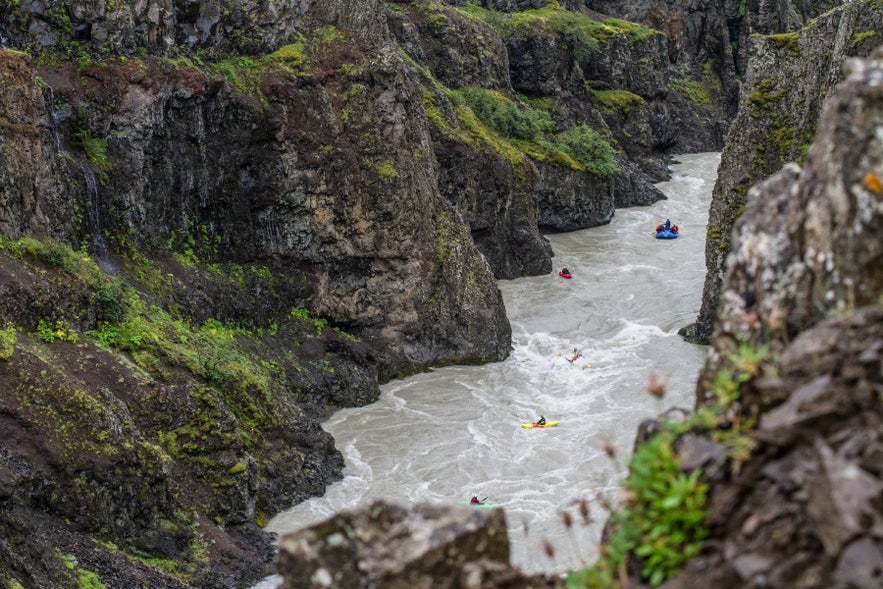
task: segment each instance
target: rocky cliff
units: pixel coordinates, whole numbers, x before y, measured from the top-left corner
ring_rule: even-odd
[[[652,29],[589,11],[574,2],[417,2],[262,0],[103,2],[0,2],[0,264],[0,529],[0,576],[6,586],[43,587],[103,582],[118,587],[234,587],[264,573],[272,549],[260,526],[275,512],[316,493],[340,475],[341,457],[317,422],[338,408],[372,402],[382,381],[436,364],[497,361],[508,354],[510,331],[495,278],[548,272],[552,253],[540,232],[582,228],[608,222],[617,207],[651,203],[662,196],[651,184],[665,175],[664,156],[679,143],[679,121],[703,119],[717,98],[713,76],[694,81],[668,68],[666,37]],[[690,146],[714,148],[711,134]]]
[[[756,587],[815,589],[880,587],[883,579],[883,258],[883,47],[865,61],[851,60],[847,79],[827,101],[802,167],[793,163],[749,190],[746,208],[736,224],[711,353],[699,381],[694,415],[672,412],[644,426],[632,459],[623,499],[608,522],[596,564],[568,575],[566,586],[598,589],[634,587],[747,589]],[[445,531],[437,535],[412,523],[427,524],[426,510],[406,516],[377,504],[362,513],[344,515],[283,539],[281,565],[287,587],[308,586],[298,581],[310,576],[312,586],[332,586],[337,571],[348,586],[361,587],[380,577],[399,587],[440,569],[452,587],[553,587],[557,580],[519,575],[497,557],[506,548],[490,517],[481,525],[455,510],[430,513]],[[438,542],[417,542],[415,551],[400,550],[394,555],[364,546],[346,524],[356,521],[371,537],[387,537],[406,528]],[[369,577],[353,578],[339,556],[357,555]],[[583,504],[561,520],[572,526],[592,512]],[[647,391],[661,398],[665,392],[661,383],[650,383]],[[445,541],[458,536],[468,540],[458,544]]]
[[[848,57],[865,55],[878,44],[883,15],[878,3],[871,1],[854,1],[820,16],[800,31],[753,36],[748,70],[743,84],[741,105],[722,155],[722,161],[710,208],[706,252],[707,273],[702,306],[697,322],[686,331],[689,338],[707,343],[711,336],[734,223],[743,212],[748,188],[777,171],[785,162],[802,160],[817,126],[823,102],[843,76],[842,67]]]
[[[851,74],[824,108],[817,135],[801,167],[792,164],[749,191],[747,208],[735,227],[731,260],[724,280],[712,352],[699,387],[699,407],[720,403],[722,373],[736,378],[723,423],[750,442],[750,453],[715,465],[707,452],[712,482],[709,504],[709,533],[703,555],[666,587],[720,586],[729,587],[871,587],[883,582],[883,468],[881,351],[881,297],[883,293],[881,215],[883,148],[879,135],[883,116],[880,83],[883,78],[883,52],[877,50],[867,62],[850,61]]]

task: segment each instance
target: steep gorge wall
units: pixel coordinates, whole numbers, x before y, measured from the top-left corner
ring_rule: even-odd
[[[697,341],[710,341],[734,223],[744,209],[749,187],[773,173],[788,161],[799,161],[804,155],[816,128],[824,100],[843,77],[842,68],[847,57],[867,55],[878,41],[883,12],[875,1],[854,1],[815,20],[800,32],[754,37],[752,56],[743,86],[742,103],[725,147],[709,213],[709,226],[706,244],[706,279],[701,310],[696,323],[687,330],[688,337]]]
[[[883,205],[883,146],[879,131],[883,122],[883,51],[877,49],[868,60],[848,61],[849,73],[822,110],[817,132],[802,167],[792,163],[750,189],[746,209],[734,227],[732,251],[722,290],[712,351],[699,382],[697,408],[718,404],[722,374],[735,384],[723,421],[728,431],[743,436],[749,452],[718,461],[720,446],[713,440],[699,455],[710,480],[708,524],[709,534],[702,555],[689,564],[681,575],[662,586],[671,589],[701,586],[835,588],[880,586],[883,560],[883,439],[881,297],[883,293]]]
[[[201,68],[196,63],[116,59],[75,72],[47,67],[40,69],[43,80],[52,90],[62,138],[71,148],[89,138],[106,148],[102,181],[94,198],[106,232],[133,236],[137,248],[149,251],[161,245],[180,247],[186,237],[203,231],[220,258],[242,261],[274,258],[304,274],[313,287],[306,305],[315,313],[376,343],[385,377],[437,362],[497,360],[507,354],[509,334],[501,299],[486,264],[473,246],[454,207],[439,199],[437,173],[420,87],[389,37],[380,7],[330,3],[303,8],[299,26],[308,31],[314,22],[358,27],[358,35],[327,28],[328,39],[313,37],[312,54],[303,54],[304,34],[282,22],[254,37],[266,44],[297,41],[274,56],[231,60]],[[78,241],[85,228],[69,226],[87,204],[71,194],[41,193],[35,208],[67,221],[66,227],[16,210],[16,202],[28,202],[10,182],[6,191],[12,223],[31,223],[27,233],[46,234],[67,241]],[[19,166],[16,172],[49,179],[64,156],[47,152],[49,169]],[[35,119],[22,122],[42,128],[41,146],[52,151],[51,117],[37,111]],[[67,165],[69,192],[79,191],[76,170]],[[209,50],[222,49],[223,27],[217,26],[217,47],[204,40]],[[15,238],[25,233],[8,224],[4,233]],[[266,13],[242,13],[260,23]],[[163,50],[159,42],[147,45],[149,50]],[[424,213],[417,218],[409,213],[412,207]],[[67,207],[56,213],[54,201]]]
[[[354,586],[370,586],[379,579],[393,587],[439,578],[454,579],[469,587],[703,588],[850,589],[881,586],[883,575],[883,271],[883,47],[867,60],[849,61],[850,73],[827,101],[802,168],[792,163],[750,190],[747,205],[734,230],[733,253],[725,278],[716,336],[699,382],[696,414],[682,419],[652,421],[641,433],[623,501],[606,528],[598,562],[563,579],[522,575],[508,564],[508,537],[499,531],[499,512],[484,516],[456,507],[418,506],[408,511],[378,503],[286,536],[281,543],[280,571],[285,587],[309,587],[305,579],[336,579]],[[363,565],[357,572],[350,565],[354,553]],[[417,539],[405,535],[407,547],[397,546],[405,529]],[[577,518],[561,516],[569,527]],[[385,538],[374,544],[364,538]]]
[[[712,82],[691,101],[692,86],[667,66],[665,38],[658,31],[586,12],[576,2],[483,2],[485,9],[540,12],[475,15],[465,3],[289,0],[199,1],[148,0],[144,2],[4,2],[0,17],[0,264],[2,431],[0,474],[6,580],[37,586],[68,585],[80,571],[95,570],[122,586],[233,586],[259,573],[270,556],[268,540],[257,528],[272,512],[317,493],[340,474],[340,456],[316,422],[337,408],[371,402],[381,381],[440,363],[497,361],[508,354],[510,329],[494,279],[549,272],[552,253],[539,230],[572,230],[609,222],[617,206],[648,204],[662,197],[651,183],[664,178],[666,151],[715,145],[716,119]],[[466,85],[482,87],[505,101],[547,113],[557,134],[584,124],[617,148],[614,171],[594,172],[541,141],[504,137],[476,118],[455,91]],[[692,125],[704,132],[689,145],[679,131]],[[55,542],[79,563],[69,568],[53,550]],[[586,35],[575,47],[562,23]],[[28,565],[28,554],[40,554],[39,566]]]
[[[85,51],[75,63],[48,52],[35,59],[15,50],[0,49],[0,183],[2,359],[0,363],[0,430],[5,441],[0,451],[3,582],[31,587],[72,586],[79,575],[94,572],[111,587],[233,587],[263,574],[273,550],[259,526],[275,512],[319,493],[342,472],[341,456],[317,423],[335,409],[376,400],[378,382],[433,363],[499,360],[508,353],[509,328],[495,280],[452,204],[441,198],[421,86],[391,41],[375,5],[324,3],[296,21],[301,31],[322,30],[309,40],[294,28],[279,33],[277,55],[214,61],[133,54],[126,39],[139,39],[148,53],[166,53],[161,34],[139,38],[141,27],[115,14],[83,14],[102,32],[102,17],[113,21],[121,54],[98,62]],[[210,26],[205,49],[221,51],[225,35]],[[60,22],[54,49],[74,38]],[[100,267],[69,247],[86,243]],[[77,31],[79,4],[66,16]]]

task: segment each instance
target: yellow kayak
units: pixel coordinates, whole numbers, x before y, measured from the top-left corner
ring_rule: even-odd
[[[561,421],[548,421],[543,425],[539,425],[535,423],[522,423],[521,426],[522,428],[531,429],[538,428],[536,429],[554,427],[559,425]]]

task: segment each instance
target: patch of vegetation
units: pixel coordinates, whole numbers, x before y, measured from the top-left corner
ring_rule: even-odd
[[[106,587],[100,580],[97,574],[91,571],[83,570],[78,568],[78,564],[76,558],[72,555],[63,555],[64,564],[68,569],[77,573],[77,585],[78,589],[106,589]]]
[[[676,574],[687,561],[698,553],[708,532],[703,523],[706,516],[707,485],[699,480],[702,471],[698,469],[688,474],[681,471],[672,447],[674,436],[659,434],[636,450],[630,465],[630,473],[626,487],[636,497],[630,507],[613,519],[613,525],[618,528],[611,542],[611,557],[615,563],[625,558],[628,551],[642,558],[642,577],[653,586]]]
[[[28,256],[40,260],[53,267],[58,268],[72,276],[77,276],[83,265],[91,264],[95,270],[97,267],[86,252],[76,252],[69,247],[53,240],[42,242],[34,238],[26,237],[17,241],[5,240],[0,239],[3,244],[2,248],[14,259],[19,259],[23,256]]]
[[[483,123],[503,136],[509,138],[533,141],[543,136],[554,128],[554,123],[548,112],[521,106],[517,103],[507,98],[497,91],[484,89],[477,87],[467,86],[451,93],[462,99],[462,103],[466,104]]]
[[[450,92],[453,102],[466,107],[483,125],[516,145],[518,150],[538,160],[545,160],[603,176],[608,176],[617,172],[613,149],[602,135],[581,124],[558,133],[554,132],[557,125],[548,112],[523,105],[507,98],[499,92],[475,87],[465,87]],[[458,109],[461,120],[469,120],[468,113]]]
[[[328,323],[327,319],[321,318],[316,318],[312,317],[308,309],[302,308],[293,308],[289,314],[290,319],[297,321],[300,321],[312,323],[313,327],[318,331],[320,331],[326,327],[327,327]]]
[[[548,20],[561,45],[565,47],[570,51],[577,62],[586,63],[595,55],[599,54],[601,50],[599,42],[592,34],[593,28],[588,25],[592,22],[574,13],[562,10],[554,13]]]
[[[656,35],[661,33],[657,30],[645,27],[639,23],[614,18],[610,18],[603,21],[603,30],[605,35],[622,35],[626,37],[633,43],[648,39]]]
[[[610,90],[599,90],[588,88],[600,113],[611,116],[627,114],[646,103],[642,97],[627,90],[614,89]]]
[[[13,355],[17,341],[17,337],[15,325],[11,323],[7,323],[6,327],[0,330],[0,360],[7,360]]]
[[[63,319],[57,320],[52,325],[44,319],[40,319],[36,328],[34,335],[43,341],[49,343],[60,341],[75,343],[79,342],[79,336],[75,330]]]
[[[852,38],[853,45],[859,45],[864,41],[868,39],[877,35],[877,31],[869,30],[855,33]]]
[[[711,104],[711,98],[707,89],[701,81],[685,77],[674,77],[669,80],[669,87],[675,92],[683,96],[692,103],[699,106]]]
[[[462,7],[463,11],[489,24],[503,37],[507,38],[522,31],[533,31],[540,34],[544,33],[554,36],[560,45],[570,50],[577,61],[584,61],[601,52],[600,43],[617,36],[623,36],[633,43],[641,41],[660,33],[636,23],[613,18],[596,21],[580,14],[563,9],[557,0],[548,0],[542,8],[510,13],[505,13],[484,8],[478,0],[470,0]]]
[[[405,58],[420,73],[431,87],[423,87],[423,106],[427,117],[435,129],[444,136],[465,145],[476,147],[485,145],[511,163],[517,175],[526,154],[522,150],[486,126],[464,102],[458,92],[449,90],[432,77],[427,71],[405,54]],[[443,111],[439,101],[445,98],[449,99],[453,108],[449,116]]]
[[[331,52],[332,46],[341,45],[346,41],[343,33],[335,27],[329,25],[320,27],[307,36],[299,33],[293,42],[279,48],[275,51],[261,57],[237,56],[207,65],[208,69],[215,71],[224,77],[233,89],[242,94],[257,99],[262,106],[267,108],[268,102],[261,89],[261,85],[268,72],[278,68],[289,75],[297,77],[306,77],[311,75],[311,67],[317,59],[325,59]],[[340,66],[347,75],[352,75],[359,71],[356,65],[349,63]]]
[[[125,291],[121,282],[116,280],[110,279],[103,275],[92,280],[90,285],[94,292],[93,298],[93,302],[96,309],[99,322],[107,324],[117,324],[122,321],[126,313],[125,298]]]
[[[393,162],[389,160],[382,160],[375,165],[375,170],[380,181],[383,182],[398,178],[399,174]]]
[[[788,33],[784,33],[768,35],[767,37],[775,46],[777,50],[787,50],[794,56],[798,55],[799,51],[798,40],[799,42],[799,35],[795,32]]]
[[[239,56],[214,63],[209,67],[224,77],[233,89],[243,95],[257,98],[265,107],[268,103],[260,88],[260,84],[265,74],[265,62],[260,62],[248,56]]]
[[[265,60],[282,64],[292,73],[303,73],[304,67],[308,64],[307,49],[307,39],[300,34],[294,42],[283,46],[274,52],[266,56]]]
[[[221,237],[209,224],[192,221],[188,231],[172,231],[166,243],[167,250],[175,251],[174,256],[178,262],[186,266],[195,267],[204,261],[209,261],[217,259],[219,246],[221,242]]]
[[[78,585],[79,589],[106,589],[106,585],[100,581],[100,579],[97,574],[91,571],[80,571],[78,578]]]
[[[113,170],[114,166],[107,153],[107,141],[103,139],[92,137],[87,130],[78,130],[75,136],[78,143],[83,150],[87,158],[98,174],[99,181],[103,184],[106,184],[108,180],[108,173]]]
[[[614,150],[606,139],[599,133],[582,124],[580,124],[556,136],[554,146],[571,157],[587,171],[599,176],[606,177],[614,174],[619,170],[614,158]]]
[[[315,30],[317,39],[326,44],[336,43],[345,41],[345,36],[341,31],[332,25],[324,25]]]

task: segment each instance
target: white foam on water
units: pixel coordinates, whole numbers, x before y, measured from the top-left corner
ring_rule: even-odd
[[[273,518],[267,528],[279,534],[312,525],[339,511],[364,506],[379,498],[407,506],[418,502],[455,503],[477,495],[505,509],[514,563],[529,572],[563,572],[593,561],[606,515],[597,494],[616,499],[639,422],[672,405],[691,407],[696,376],[704,357],[704,349],[684,343],[675,330],[697,317],[704,278],[704,240],[708,205],[719,154],[682,155],[671,181],[659,186],[670,198],[648,207],[618,210],[610,225],[551,237],[556,266],[567,265],[575,277],[567,281],[556,274],[499,282],[513,329],[513,352],[505,361],[483,366],[447,367],[383,385],[380,399],[368,407],[339,411],[322,426],[333,435],[347,463],[343,480],[328,487],[326,496],[310,499]],[[578,520],[573,501],[587,499],[595,519],[589,526],[579,523],[568,530],[561,523],[560,511],[570,509]],[[682,227],[682,236],[663,245],[652,237],[652,229],[667,218]],[[667,381],[669,393],[662,403],[646,393],[650,373]],[[537,419],[540,413],[562,423],[554,428],[524,429],[519,424]],[[555,559],[547,559],[541,545],[547,539],[555,548]],[[575,346],[583,353],[574,363],[566,361]],[[615,448],[615,458],[606,455],[605,446]],[[252,589],[270,589],[265,583]]]

